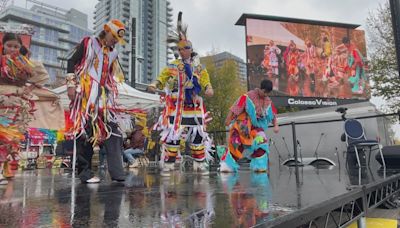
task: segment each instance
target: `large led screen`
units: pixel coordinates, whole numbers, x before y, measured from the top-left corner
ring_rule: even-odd
[[[262,79],[270,79],[274,85],[275,94],[279,96],[316,97],[347,99],[358,98],[369,98],[370,90],[366,71],[368,67],[366,56],[366,47],[364,31],[360,30],[338,27],[310,24],[253,19],[246,18],[246,38],[249,85],[250,89],[258,87]]]

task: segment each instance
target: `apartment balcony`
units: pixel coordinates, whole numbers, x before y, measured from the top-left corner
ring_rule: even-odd
[[[69,46],[63,43],[57,42],[49,41],[42,37],[39,37],[35,36],[37,37],[32,37],[32,43],[37,45],[40,46],[48,47],[50,48],[62,50],[66,51],[70,49]]]
[[[122,15],[123,17],[127,18],[131,17],[130,16],[129,12],[123,12]]]
[[[123,65],[121,64],[122,69],[124,73],[124,75],[127,75],[127,70],[128,72],[129,66],[127,65]]]
[[[54,67],[61,68],[61,64],[59,60],[58,62],[58,59],[48,59],[43,55],[38,55],[37,58],[34,59],[40,61],[46,66],[49,66]]]
[[[166,1],[167,9],[171,9],[172,11],[172,5],[170,1],[168,0]]]
[[[76,39],[72,39],[70,35],[69,37],[69,34],[59,34],[59,40],[64,42],[73,43],[71,44],[76,44],[80,43],[81,40]]]
[[[63,27],[65,26],[60,26],[60,22],[56,20],[47,21],[51,17],[43,17],[39,18],[35,17],[36,15],[29,13],[22,12],[18,10],[12,9],[14,8],[9,8],[9,9],[1,14],[2,18],[2,20],[6,21],[10,19],[18,21],[22,23],[27,24],[35,25],[41,27],[47,27],[56,30],[60,32],[67,32],[69,31]]]

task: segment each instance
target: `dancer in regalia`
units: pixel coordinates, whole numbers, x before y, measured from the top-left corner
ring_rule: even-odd
[[[277,123],[276,113],[271,100],[267,95],[273,90],[273,83],[269,80],[262,80],[259,88],[250,91],[240,97],[231,108],[226,119],[225,124],[230,127],[228,143],[228,147],[226,152],[231,154],[235,161],[231,161],[227,164],[221,165],[221,167],[230,167],[226,170],[221,170],[222,172],[227,171],[237,171],[237,166],[236,161],[244,157],[245,157],[251,160],[250,165],[251,170],[257,172],[266,172],[268,169],[268,156],[269,154],[268,141],[266,133],[269,124],[273,124],[273,131],[278,134],[279,130],[279,127]]]
[[[8,181],[4,178],[10,178],[14,176],[10,168],[10,161],[19,158],[18,154],[20,150],[20,142],[25,139],[24,135],[29,122],[32,118],[33,108],[33,103],[30,91],[31,91],[29,80],[32,75],[34,66],[25,56],[21,55],[19,51],[22,46],[22,42],[19,36],[13,33],[5,33],[2,42],[3,47],[1,52],[0,61],[1,72],[0,73],[0,159],[1,165],[0,180],[0,184],[4,184]]]
[[[349,38],[347,37],[343,37],[342,42],[346,47],[348,51],[348,67],[350,71],[350,76],[348,80],[353,86],[351,90],[352,90],[352,93],[357,94],[363,94],[365,90],[366,83],[368,80],[365,74],[365,72],[364,68],[366,67],[365,60],[362,54],[353,43],[351,43]]]
[[[122,83],[124,79],[118,60],[118,53],[114,46],[118,43],[124,44],[125,25],[118,20],[114,19],[104,25],[103,31],[97,36],[85,37],[77,48],[74,54],[68,61],[67,71],[68,73],[66,77],[68,90],[68,95],[71,101],[70,110],[70,117],[74,122],[73,130],[77,141],[77,153],[78,171],[79,177],[83,183],[97,183],[101,180],[91,172],[91,162],[94,150],[99,150],[100,145],[106,148],[108,169],[112,180],[123,182],[125,178],[125,175],[122,164],[122,135],[118,128],[117,122],[118,116],[116,100],[118,94],[117,83]]]
[[[208,166],[206,159],[210,158],[208,151],[212,143],[205,130],[205,125],[208,119],[205,111],[202,97],[200,96],[202,91],[207,96],[213,96],[213,90],[207,70],[200,64],[199,57],[193,51],[192,43],[188,40],[186,32],[188,28],[182,25],[182,13],[180,12],[178,16],[177,33],[170,37],[169,41],[175,43],[178,51],[181,58],[175,60],[164,69],[158,77],[148,88],[149,92],[154,92],[156,88],[165,90],[166,94],[165,101],[165,107],[156,128],[161,131],[163,152],[162,159],[163,166],[161,176],[169,176],[174,169],[174,164],[179,153],[180,144],[180,140],[184,139],[190,141],[190,147],[194,164],[193,163],[194,170],[202,174],[208,174]]]

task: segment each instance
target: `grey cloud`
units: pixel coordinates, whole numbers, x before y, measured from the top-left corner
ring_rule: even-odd
[[[245,57],[245,43],[244,45],[245,34],[244,27],[233,25],[242,13],[247,13],[271,15],[327,21],[335,21],[356,24],[364,24],[369,11],[377,8],[378,4],[387,0],[336,0],[338,1],[324,0],[249,0],[170,0],[174,9],[174,22],[178,11],[183,11],[183,21],[189,25],[189,36],[198,52],[203,55],[214,48],[221,51],[227,50],[244,59]],[[89,22],[93,23],[93,14],[97,0],[43,0],[44,3],[60,6],[62,8],[75,8],[89,15]],[[20,0],[16,2],[25,6],[25,1]]]
[[[300,1],[290,0],[195,0],[190,1],[184,0],[171,0],[175,13],[179,11],[183,11],[184,19],[189,25],[189,34],[195,46],[201,54],[207,53],[213,48],[218,49],[222,51],[227,50],[244,59],[245,57],[245,43],[244,45],[245,33],[243,27],[235,26],[234,24],[242,13],[248,13],[280,16],[287,17],[339,22],[355,24],[364,24],[369,11],[375,9],[382,0],[354,0],[350,1],[344,0],[337,1],[305,0]]]

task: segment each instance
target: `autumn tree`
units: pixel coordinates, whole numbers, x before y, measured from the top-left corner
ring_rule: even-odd
[[[367,31],[369,36],[369,40],[370,66],[369,72],[373,83],[372,91],[374,96],[381,96],[386,100],[388,111],[398,111],[400,106],[400,82],[399,73],[397,70],[397,65],[394,36],[392,27],[389,1],[385,4],[379,6],[375,11],[371,11],[367,19]]]
[[[239,96],[246,92],[246,84],[243,84],[240,82],[238,69],[236,64],[233,60],[229,60],[225,61],[222,67],[216,67],[214,62],[212,56],[202,58],[202,64],[205,65],[210,76],[211,82],[214,89],[214,96],[205,100],[206,108],[212,115],[213,119],[206,129],[210,132],[226,129],[224,123],[229,109]]]

